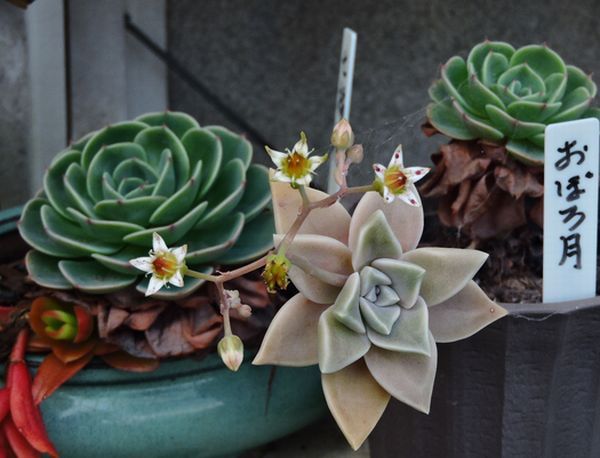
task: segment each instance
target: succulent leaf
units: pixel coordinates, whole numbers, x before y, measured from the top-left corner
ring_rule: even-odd
[[[40,284],[58,289],[72,287],[95,293],[114,291],[136,282],[139,291],[145,290],[141,272],[129,265],[129,259],[143,256],[151,247],[152,233],[158,232],[168,244],[190,244],[188,262],[207,270],[213,269],[208,264],[218,265],[241,263],[259,257],[272,247],[273,215],[267,209],[271,201],[268,174],[264,167],[250,164],[253,148],[247,140],[223,127],[213,126],[203,128],[190,116],[175,111],[143,114],[135,120],[111,125],[87,135],[56,156],[45,175],[43,190],[24,207],[19,227],[22,236],[34,249],[29,255],[27,264],[31,277]],[[191,279],[183,289],[172,288],[162,294],[168,300],[194,291],[202,283]]]
[[[433,83],[429,91],[432,102],[427,109],[428,120],[440,133],[458,140],[468,140],[481,139],[505,144],[509,152],[517,159],[529,165],[538,165],[543,162],[544,133],[546,124],[599,116],[600,111],[589,109],[598,89],[589,76],[577,67],[566,65],[560,56],[545,45],[528,45],[515,50],[509,43],[485,41],[472,48],[466,62],[460,56],[453,56],[441,68],[441,79]]]

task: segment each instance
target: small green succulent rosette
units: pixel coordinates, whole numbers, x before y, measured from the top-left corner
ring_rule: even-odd
[[[231,265],[244,263],[262,255],[272,247],[273,219],[269,206],[271,201],[267,168],[252,163],[252,146],[247,140],[223,127],[215,126],[201,127],[191,116],[176,112],[161,112],[142,115],[134,120],[111,125],[88,135],[57,155],[45,173],[42,191],[24,207],[19,227],[20,235],[33,249],[26,255],[26,265],[30,276],[37,284],[54,289],[76,288],[89,293],[107,293],[133,285],[142,293],[147,289],[148,279],[129,263],[130,259],[145,256],[152,245],[152,234],[156,232],[170,245],[187,244],[186,265],[209,274],[215,265]],[[175,299],[189,294],[201,286],[203,280],[189,279],[184,286],[161,290],[156,296],[166,299]]]
[[[307,219],[288,250],[291,266],[289,276],[299,292],[282,307],[271,323],[254,363],[299,366],[318,364],[322,373],[322,385],[329,408],[351,446],[356,449],[364,442],[380,418],[391,396],[427,414],[429,409],[437,363],[436,342],[451,342],[468,337],[506,314],[505,310],[490,300],[472,279],[487,258],[484,252],[449,248],[416,248],[423,230],[423,212],[421,206],[411,206],[399,200],[387,205],[377,192],[369,192],[362,197],[352,218],[340,203],[326,209],[315,210]],[[276,228],[275,243],[279,242],[294,220],[301,202],[297,192],[284,185],[272,183]],[[308,195],[313,201],[323,198],[323,193],[309,188]]]
[[[486,41],[475,46],[470,52],[466,61],[460,56],[451,57],[441,68],[441,78],[433,83],[429,90],[432,101],[427,110],[428,121],[441,133],[453,139],[464,140],[482,139],[505,144],[507,151],[518,160],[526,164],[541,165],[544,159],[544,129],[549,124],[591,117],[600,118],[600,109],[590,106],[597,92],[596,83],[578,67],[567,65],[557,53],[545,45],[529,45],[516,49],[508,43]]]

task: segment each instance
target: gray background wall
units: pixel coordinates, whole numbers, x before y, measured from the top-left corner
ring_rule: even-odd
[[[5,2],[0,2],[0,209],[10,207],[23,201],[26,197],[28,190],[27,146],[30,102],[28,89],[27,70],[27,53],[24,15],[21,11]]]
[[[424,162],[435,148],[435,141],[423,139],[418,128],[423,117],[422,109],[427,103],[427,88],[437,73],[440,64],[457,52],[466,53],[470,47],[485,38],[508,41],[516,45],[546,42],[563,56],[566,60],[600,76],[600,2],[593,0],[464,1],[460,0],[306,0],[300,1],[256,0],[168,1],[168,35],[169,49],[220,96],[238,109],[277,147],[291,146],[299,130],[304,129],[316,145],[327,145],[333,115],[339,53],[343,26],[351,27],[359,34],[351,119],[354,127],[367,141],[371,158],[385,161],[396,143],[403,142],[412,162]],[[171,107],[192,113],[203,123],[230,123],[176,77],[171,75],[169,82]],[[364,167],[365,177],[354,177],[355,181],[370,179],[370,171]]]
[[[128,10],[141,25],[224,100],[246,117],[276,147],[292,146],[300,129],[306,130],[313,145],[325,150],[332,122],[342,28],[347,25],[358,32],[358,47],[351,120],[360,138],[368,146],[369,161],[384,161],[397,142],[404,142],[410,162],[426,162],[438,141],[423,138],[419,129],[427,99],[426,89],[438,71],[438,65],[457,52],[465,54],[471,46],[486,37],[507,40],[516,45],[546,41],[568,61],[600,76],[600,3],[596,0],[465,1],[351,0],[166,0],[166,38],[163,0],[71,0],[72,35],[79,38],[72,45],[74,134],[125,118],[150,107],[163,108],[165,96],[149,103],[160,85],[160,69],[154,56],[120,33],[122,14]],[[0,2],[0,209],[24,202],[39,179],[39,172],[58,149],[54,145],[40,161],[39,151],[31,151],[31,96],[28,86],[26,14],[52,1],[61,5],[63,0],[37,0],[27,13],[5,2]],[[169,108],[190,112],[204,124],[220,123],[239,130],[172,73],[168,76]],[[121,60],[100,71],[94,67],[119,55]],[[351,176],[355,183],[371,179],[369,168],[363,167],[364,177]],[[135,83],[123,87],[123,75]],[[258,147],[256,157],[265,161],[266,157]],[[88,30],[95,39],[80,38]],[[145,89],[140,86],[144,81],[151,81]],[[35,137],[38,145],[45,140]],[[130,65],[137,58],[140,65]]]

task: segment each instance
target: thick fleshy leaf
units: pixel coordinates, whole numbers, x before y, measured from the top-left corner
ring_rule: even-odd
[[[201,183],[201,178],[202,162],[198,162],[195,166],[192,174],[186,183],[176,192],[158,207],[150,217],[150,224],[155,225],[163,225],[168,224],[182,217],[192,208],[197,196]]]
[[[545,79],[550,75],[556,73],[565,73],[566,69],[565,65],[561,57],[551,49],[544,45],[528,45],[520,48],[513,54],[510,62],[511,68],[520,64],[524,64],[528,66],[537,74]]]
[[[373,261],[380,258],[386,258],[399,259],[402,254],[402,248],[392,229],[386,219],[386,217],[382,210],[377,210],[366,220],[360,229],[356,245],[352,251],[352,264],[355,271],[360,271],[364,266],[368,265]]]
[[[462,140],[470,140],[476,138],[476,137],[468,128],[465,124],[463,119],[459,112],[456,111],[450,101],[448,100],[440,103],[430,104],[427,108],[427,117],[430,123],[439,131],[443,134],[451,138]]]
[[[238,158],[243,164],[245,169],[249,168],[252,156],[252,146],[249,141],[225,128],[220,126],[205,126],[205,128],[217,136],[221,140],[223,151],[223,165],[227,165],[231,161]]]
[[[360,311],[366,322],[368,327],[379,334],[388,335],[390,334],[393,326],[401,315],[401,306],[395,305],[384,307],[380,307],[367,300],[364,298],[360,298]]]
[[[473,47],[469,53],[466,63],[472,65],[476,70],[485,67],[485,63],[489,58],[489,56],[498,56],[503,57],[506,62],[506,67],[508,67],[508,62],[514,53],[514,49],[513,46],[505,42],[495,41],[489,41],[487,40]],[[482,80],[485,72],[483,71],[478,75]]]
[[[481,82],[475,68],[470,64],[468,65],[469,73],[468,85],[464,88],[463,96],[468,100],[470,105],[477,109],[477,113],[485,114],[485,106],[490,104],[498,107],[504,110],[505,106],[501,99],[492,91]]]
[[[186,257],[186,262],[190,265],[200,264],[210,262],[226,252],[233,246],[240,236],[244,227],[244,215],[238,212],[227,216],[216,224],[212,226],[193,230],[188,233],[185,238],[188,246],[188,251]]]
[[[116,291],[132,284],[137,279],[136,275],[127,275],[116,272],[107,268],[95,261],[81,261],[63,260],[58,263],[59,269],[62,274],[74,287],[83,291],[95,294],[101,294]]]
[[[348,240],[348,232],[350,224],[350,215],[341,203],[337,202],[329,208],[312,210],[301,227],[299,234],[313,234],[331,237],[345,244]],[[302,204],[302,199],[299,192],[286,183],[271,181],[271,189],[275,219],[276,232],[280,234],[286,234],[299,214]],[[310,188],[306,188],[307,197],[312,201],[318,201],[328,197],[326,193]]]
[[[563,97],[565,93],[567,85],[567,75],[560,73],[555,73],[547,77],[544,82],[546,87],[546,99],[548,103],[559,102]]]
[[[332,281],[327,273],[340,274],[332,276],[335,278],[346,277],[353,272],[350,251],[346,245],[330,237],[320,235],[304,234],[299,234],[294,239],[287,252],[292,259],[292,266],[289,272],[289,277],[298,290],[312,301],[322,304],[333,304],[343,284]],[[275,234],[274,241],[277,247],[282,240],[283,235]],[[294,257],[300,258],[306,262],[299,263]]]
[[[331,308],[331,312],[335,318],[354,332],[364,334],[366,331],[361,315],[359,307],[360,287],[360,275],[356,272],[349,276],[349,277],[336,299],[335,302]]]
[[[207,196],[206,201],[208,205],[206,213],[198,222],[197,227],[201,227],[207,225],[211,225],[217,222],[225,215],[230,213],[239,203],[243,195],[245,187],[245,171],[243,163],[238,159],[233,159],[226,164],[220,173],[211,191]]]
[[[527,88],[532,93],[544,92],[545,90],[544,79],[538,74],[527,64],[520,64],[511,67],[499,77],[498,82],[501,86],[506,86],[511,87],[515,93],[520,94]]]
[[[136,137],[134,142],[140,145],[144,150],[147,156],[148,163],[155,168],[159,165],[163,151],[167,149],[171,152],[173,160],[173,165],[175,173],[175,180],[178,189],[185,183],[189,177],[190,171],[190,165],[188,157],[184,147],[179,139],[168,127],[160,126],[147,128],[140,132]]]
[[[103,220],[91,218],[72,208],[67,208],[68,212],[84,231],[87,235],[108,243],[118,243],[122,242],[124,236],[137,231],[145,229],[141,226],[126,222],[119,221]]]
[[[365,334],[356,333],[337,320],[331,307],[320,315],[318,327],[318,347],[319,365],[321,372],[327,374],[336,372],[348,366],[364,356],[371,346],[369,340]]]
[[[185,214],[177,221],[168,225],[160,227],[146,229],[131,233],[124,237],[124,241],[142,247],[149,247],[152,243],[153,233],[158,233],[164,240],[167,245],[171,245],[184,237],[194,226],[205,211],[207,206],[207,202],[202,202]]]
[[[262,215],[245,224],[240,236],[232,247],[222,255],[216,257],[218,264],[229,265],[244,264],[260,257],[273,247],[272,237],[274,230],[274,224],[272,212],[268,211]]]
[[[542,122],[554,114],[560,109],[562,104],[560,102],[552,103],[526,101],[518,101],[510,104],[507,109],[508,114],[519,121],[530,122]]]
[[[247,184],[242,198],[236,208],[236,211],[240,211],[244,214],[246,221],[250,221],[260,213],[271,201],[271,195],[268,172],[267,168],[261,165],[255,164],[251,164],[246,173]]]
[[[322,382],[323,390],[329,409],[352,448],[356,451],[367,438],[381,417],[391,397],[374,379],[363,360],[361,360],[335,373],[322,375]]]
[[[545,124],[538,122],[526,122],[518,120],[505,111],[495,106],[489,105],[486,108],[487,113],[494,125],[507,136],[512,139],[518,139],[527,138],[540,133],[544,132]]]
[[[173,155],[169,149],[165,149],[161,154],[160,160],[157,168],[158,172],[158,179],[152,193],[153,196],[162,196],[166,198],[170,197],[176,191],[176,182],[175,171],[173,163]]]
[[[63,178],[64,188],[65,192],[69,195],[70,201],[74,203],[74,207],[90,217],[95,217],[93,210],[94,203],[87,193],[85,172],[78,163],[72,163],[67,170]],[[65,203],[69,202],[68,198]],[[103,191],[104,189],[104,183],[103,181]]]
[[[48,255],[66,258],[77,257],[85,254],[85,251],[65,244],[50,238],[44,228],[41,216],[41,208],[48,205],[48,201],[40,198],[36,198],[29,201],[23,209],[18,226],[19,232],[22,238],[31,246],[37,250]]]
[[[190,162],[190,166],[194,167],[197,162],[202,162],[201,186],[198,198],[203,197],[211,188],[218,175],[222,162],[222,145],[218,137],[211,132],[205,129],[194,128],[188,131],[182,139],[182,143],[186,149]]]
[[[475,67],[480,68],[479,72],[479,76],[483,84],[488,87],[496,83],[501,74],[508,69],[509,65],[508,58],[503,54],[496,52],[488,52],[485,56],[481,67]]]
[[[429,413],[431,399],[437,366],[437,348],[433,338],[430,333],[427,337],[430,343],[431,351],[431,356],[412,353],[394,352],[374,347],[365,355],[365,362],[370,372],[380,386],[395,398],[404,403],[424,413]]]
[[[41,286],[48,288],[61,290],[66,289],[72,289],[71,283],[63,276],[58,268],[58,262],[60,258],[53,257],[34,250],[30,250],[25,257],[25,262],[28,273],[31,279],[36,283]]]
[[[391,203],[387,204],[377,192],[368,192],[360,200],[353,214],[349,231],[349,247],[353,253],[357,248],[360,231],[371,215],[379,210],[383,211],[387,221],[399,242],[404,252],[415,249],[422,235],[424,218],[422,206],[411,206],[398,199]]]
[[[507,314],[506,310],[492,301],[488,297],[475,282],[470,281],[460,292],[443,302],[429,309],[429,326],[435,340],[442,343],[451,342],[467,338]]]
[[[81,164],[84,170],[88,170],[92,161],[97,153],[105,146],[120,143],[133,141],[137,134],[148,127],[146,124],[138,122],[123,122],[108,126],[95,133],[86,144],[82,154]]]
[[[582,87],[586,88],[589,93],[591,97],[595,97],[597,92],[597,88],[595,84],[590,75],[585,74],[582,70],[577,67],[568,64],[567,69],[567,83],[565,92],[568,94],[577,88]]]
[[[492,125],[489,120],[481,118],[469,113],[455,99],[452,103],[454,109],[459,113],[467,127],[475,136],[493,141],[499,141],[504,138],[504,134]],[[495,105],[487,105],[493,107]]]
[[[325,308],[321,305],[311,302],[301,294],[297,294],[285,303],[277,313],[270,325],[263,339],[260,349],[253,362],[256,365],[270,364],[296,367],[314,365],[318,363],[318,340],[317,333],[319,318]]]
[[[444,87],[450,96],[458,101],[463,106],[468,107],[468,103],[463,97],[460,90],[467,85],[468,79],[468,73],[467,66],[463,58],[457,56],[453,56],[441,67],[441,77],[444,84]]]
[[[94,209],[102,218],[124,221],[142,226],[146,226],[152,214],[166,199],[164,196],[145,196],[127,200],[102,200],[95,205]]]
[[[360,295],[363,296],[367,295],[372,289],[378,286],[384,286],[391,285],[392,283],[390,278],[382,272],[376,268],[369,266],[365,266],[360,272]]]
[[[427,356],[431,354],[431,346],[428,337],[429,332],[428,321],[428,308],[422,298],[419,298],[412,308],[402,310],[399,318],[392,327],[391,332],[387,335],[379,333],[370,328],[367,328],[367,335],[372,344],[378,347],[395,352],[403,352],[423,354]]]
[[[440,79],[434,81],[428,90],[428,94],[433,101],[437,103],[442,103],[449,100],[449,96],[446,90],[445,90],[443,81]]]
[[[80,358],[66,364],[52,353],[48,354],[44,359],[38,369],[35,376],[32,387],[32,392],[35,404],[39,404],[47,398],[59,388],[63,384],[74,376],[90,362],[93,357],[93,353],[91,351]]]
[[[79,226],[63,218],[54,208],[49,205],[45,205],[41,207],[41,219],[44,225],[44,229],[50,238],[74,250],[78,250],[84,253],[89,254],[95,253],[106,254],[114,253],[119,250],[119,245],[114,243],[104,242],[93,236],[88,234]]]
[[[413,263],[391,259],[382,258],[373,262],[372,266],[385,274],[391,280],[392,288],[399,295],[400,303],[404,308],[411,308],[415,303],[420,293],[422,282],[426,272],[423,268]]]
[[[589,108],[593,98],[585,87],[580,87],[567,94],[562,101],[561,110],[555,115],[549,119],[548,123],[553,123],[564,122],[577,119]]]
[[[142,147],[134,143],[118,143],[102,147],[93,159],[86,173],[86,185],[88,193],[94,201],[100,201],[103,197],[102,185],[104,173],[112,174],[116,167],[120,165],[123,161],[134,158],[144,161],[146,160],[146,154]]]
[[[544,151],[543,147],[530,141],[524,140],[509,140],[505,146],[509,153],[521,162],[530,165],[539,166],[544,164]],[[540,137],[543,139],[543,132]],[[532,139],[536,137],[535,135]]]
[[[147,113],[136,118],[136,121],[142,122],[152,126],[167,126],[177,137],[182,138],[186,132],[187,132],[191,129],[200,127],[194,118],[184,113],[180,112],[162,111],[164,112]]]
[[[47,197],[57,212],[67,219],[71,219],[71,217],[67,212],[67,208],[75,203],[66,189],[64,183],[64,178],[71,165],[76,164],[81,160],[81,152],[74,150],[70,150],[60,154],[54,159],[44,175],[44,188]]]
[[[463,249],[430,247],[432,248],[420,248],[404,254],[403,260],[416,264],[425,269],[426,272],[422,282],[420,295],[430,307],[438,304],[458,293],[473,277],[489,257],[486,253],[477,250]]]

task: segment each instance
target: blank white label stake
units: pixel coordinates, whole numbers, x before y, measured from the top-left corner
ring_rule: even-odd
[[[544,229],[543,298],[544,302],[555,302],[582,299],[594,297],[596,293],[598,210],[599,143],[599,121],[594,118],[548,125],[545,131],[544,208]]]

